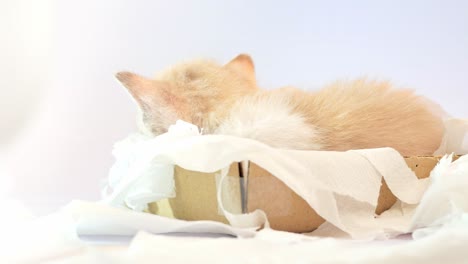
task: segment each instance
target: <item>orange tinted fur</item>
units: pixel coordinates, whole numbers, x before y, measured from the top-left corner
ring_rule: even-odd
[[[389,82],[382,82],[360,79],[352,81],[338,81],[317,92],[312,93],[294,89],[287,91],[293,98],[292,102],[296,110],[304,115],[309,123],[314,125],[321,129],[325,150],[343,150],[367,148],[388,147],[394,148],[404,155],[432,155],[440,145],[444,130],[442,121],[430,107],[425,98],[416,95],[410,90],[394,89]]]
[[[215,133],[230,134],[249,137],[262,141],[276,147],[303,149],[344,150],[365,148],[392,147],[404,155],[430,155],[439,147],[443,133],[443,125],[441,119],[429,105],[426,99],[416,95],[410,90],[394,89],[389,82],[380,82],[363,79],[336,82],[319,91],[309,92],[290,87],[273,90],[261,90],[256,85],[253,63],[248,55],[240,55],[224,66],[208,61],[198,61],[178,65],[162,73],[154,81],[128,72],[120,73],[116,76],[129,90],[142,109],[145,128],[155,135],[165,132],[169,125],[180,119],[190,122],[204,129],[204,133]]]

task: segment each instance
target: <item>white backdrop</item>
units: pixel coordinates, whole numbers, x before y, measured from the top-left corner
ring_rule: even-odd
[[[122,69],[131,70],[150,76],[156,71],[181,60],[200,57],[208,57],[224,62],[241,52],[251,53],[256,63],[258,78],[262,87],[269,88],[292,84],[307,89],[315,89],[337,78],[352,78],[364,75],[392,80],[399,85],[412,88],[440,103],[450,114],[461,117],[468,117],[468,9],[467,1],[223,1],[132,1],[128,0],[74,1],[37,1],[19,0],[0,3],[0,28],[2,32],[0,70],[0,164],[2,168],[0,196],[7,195],[48,210],[74,199],[98,199],[101,179],[105,178],[112,163],[111,150],[113,142],[134,131],[135,106],[125,91],[113,78],[114,73]]]

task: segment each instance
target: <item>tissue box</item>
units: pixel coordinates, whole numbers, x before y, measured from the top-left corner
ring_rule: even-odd
[[[271,227],[274,229],[292,232],[311,232],[325,221],[300,197],[279,180],[264,169],[254,163],[249,162],[245,163],[233,163],[230,167],[227,179],[220,188],[223,188],[223,206],[232,213],[242,213],[251,212],[257,209],[261,209],[267,214]],[[219,208],[217,201],[217,188],[221,172],[209,173],[192,172],[176,166],[174,173],[176,189],[176,197],[153,203],[149,205],[149,212],[152,213],[184,220],[212,220],[227,223],[226,219]],[[427,178],[441,157],[406,157],[405,160],[407,164],[415,173],[418,178]],[[391,207],[396,202],[396,198],[391,192],[383,180],[375,214],[380,214]]]

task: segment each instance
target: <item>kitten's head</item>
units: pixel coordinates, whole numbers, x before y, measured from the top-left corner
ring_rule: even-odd
[[[210,61],[204,60],[189,62],[177,65],[157,75],[156,79],[149,79],[130,72],[118,72],[116,77],[129,91],[138,104],[141,114],[139,125],[141,131],[154,135],[158,135],[166,132],[169,126],[179,119],[192,123],[203,129],[205,133],[213,132],[228,112],[233,103],[242,97],[257,90],[253,63],[249,55],[241,54],[225,65],[220,65]]]

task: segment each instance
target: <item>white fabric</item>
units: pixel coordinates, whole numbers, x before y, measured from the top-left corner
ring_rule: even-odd
[[[306,262],[325,263],[465,263],[468,258],[466,247],[468,243],[468,213],[461,214],[445,223],[439,228],[432,228],[431,230],[417,229],[425,233],[416,236],[417,240],[397,239],[382,241],[342,240],[344,239],[311,237],[266,229],[256,233],[254,238],[208,238],[191,234],[174,236],[152,235],[146,232],[138,232],[136,236],[129,245],[117,242],[121,246],[115,246],[116,238],[98,239],[87,238],[85,243],[77,237],[74,229],[80,218],[89,217],[97,213],[99,217],[88,223],[89,226],[96,226],[99,235],[109,231],[103,222],[116,228],[138,227],[145,231],[138,218],[124,216],[143,214],[95,203],[74,202],[62,211],[46,217],[10,225],[10,231],[0,237],[0,263],[7,263],[169,263],[237,263],[241,262],[256,263],[269,263],[273,262],[302,263]],[[151,225],[160,232],[177,230],[165,228],[166,225],[178,220],[164,219],[148,215],[147,227]],[[200,231],[196,226],[201,223],[191,222],[192,226]],[[91,246],[89,240],[95,245],[105,245],[105,247]],[[114,210],[122,212],[117,215]],[[117,220],[122,217],[122,221]]]
[[[236,240],[223,238],[219,239],[191,239],[175,237],[159,237],[144,233],[139,233],[132,242],[123,259],[128,262],[149,263],[156,261],[167,263],[308,263],[420,263],[428,264],[435,263],[465,263],[468,258],[468,252],[465,247],[468,242],[468,224],[461,228],[447,228],[436,233],[432,236],[416,241],[398,241],[391,243],[383,243],[330,239],[312,239],[302,236],[287,233],[264,230],[260,231],[254,239],[248,239]],[[176,256],[167,252],[184,252]]]
[[[179,232],[196,233],[210,233],[225,234],[243,237],[252,237],[255,233],[253,229],[236,228],[222,223],[211,221],[187,221],[169,218],[151,214],[133,211],[125,209],[111,207],[105,204],[80,201],[75,201],[64,207],[64,212],[72,216],[76,224],[76,232],[80,235],[135,235],[139,230],[143,230],[153,233],[175,233]]]

